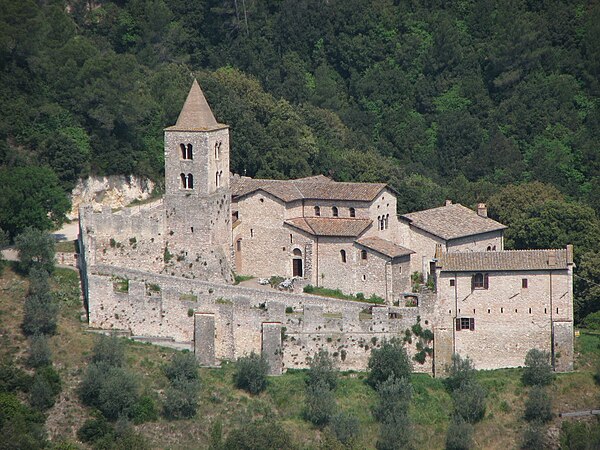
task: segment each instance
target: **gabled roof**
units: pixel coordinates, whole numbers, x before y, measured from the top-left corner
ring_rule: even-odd
[[[446,206],[405,214],[400,217],[409,221],[411,225],[443,239],[448,240],[505,229],[506,226],[489,218],[480,216],[474,211],[460,204],[451,204]]]
[[[288,219],[283,223],[292,226],[312,235],[317,236],[357,237],[365,231],[373,221],[369,219],[341,218],[308,217],[304,218],[300,218]]]
[[[544,250],[515,250],[480,252],[457,252],[443,253],[438,259],[437,265],[444,271],[452,272],[467,271],[471,272],[488,271],[515,271],[538,270],[550,270],[567,269],[568,265],[573,263],[569,253],[566,249],[546,249]]]
[[[194,80],[182,109],[175,125],[167,128],[170,131],[203,131],[222,128],[226,125],[219,124],[216,120],[209,105],[196,79]]]
[[[382,254],[391,258],[406,256],[415,253],[414,251],[393,243],[393,242],[377,237],[367,237],[356,240],[356,243],[363,246]]]
[[[230,180],[232,195],[239,198],[259,190],[264,191],[286,202],[304,199],[352,201],[372,201],[387,185],[383,183],[365,183],[337,182],[321,175],[294,180],[278,180],[256,179],[234,175]]]

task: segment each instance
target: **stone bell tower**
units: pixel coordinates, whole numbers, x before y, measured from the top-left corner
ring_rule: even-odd
[[[229,126],[217,122],[198,83],[195,79],[175,125],[165,129],[165,194],[164,199],[166,232],[165,237],[165,273],[211,281],[231,282],[231,192],[229,186]]]

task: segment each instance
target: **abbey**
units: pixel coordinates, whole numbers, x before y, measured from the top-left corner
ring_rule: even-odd
[[[476,211],[449,201],[437,208],[397,216],[395,191],[384,184],[337,182],[321,175],[294,180],[263,180],[229,174],[229,128],[217,121],[195,80],[175,125],[165,129],[165,194],[161,200],[116,211],[85,206],[80,210],[80,263],[90,327],[121,330],[142,339],[170,341],[194,350],[200,363],[209,366],[255,351],[264,354],[274,375],[292,367],[306,367],[308,357],[324,348],[337,358],[341,369],[365,370],[371,348],[377,348],[383,339],[403,338],[418,370],[443,375],[454,352],[471,357],[478,369],[521,366],[530,347],[550,351],[555,371],[573,370],[573,249],[525,250],[504,250],[503,234],[505,226],[487,217],[485,204],[479,204]],[[295,292],[234,285],[234,273],[263,278],[277,276],[295,279]],[[323,297],[301,293],[303,285],[336,289],[373,303]]]

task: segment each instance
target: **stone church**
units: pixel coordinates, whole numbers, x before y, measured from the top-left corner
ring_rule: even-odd
[[[165,197],[152,203],[114,211],[95,211],[88,205],[80,211],[81,269],[91,327],[126,330],[134,336],[188,343],[202,364],[210,365],[254,351],[267,355],[273,375],[291,367],[304,367],[309,354],[323,347],[339,357],[340,368],[364,370],[368,356],[365,336],[375,342],[403,335],[416,320],[433,332],[434,340],[409,349],[426,373],[443,373],[454,352],[470,356],[479,369],[521,366],[527,351],[533,347],[550,351],[555,370],[572,370],[573,349],[573,249],[504,251],[503,233],[506,227],[488,217],[485,204],[479,204],[476,211],[452,202],[432,209],[397,216],[395,191],[385,184],[337,182],[321,175],[294,180],[264,180],[229,174],[229,127],[217,121],[195,80],[175,125],[165,129]],[[299,287],[310,284],[378,300],[378,306],[307,295],[232,286],[234,274],[266,278],[277,276],[296,279]]]

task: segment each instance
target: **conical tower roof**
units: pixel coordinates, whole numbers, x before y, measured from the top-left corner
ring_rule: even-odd
[[[209,105],[196,79],[195,78],[175,125],[166,129],[173,131],[201,131],[224,127],[224,125],[218,123],[215,118]]]

